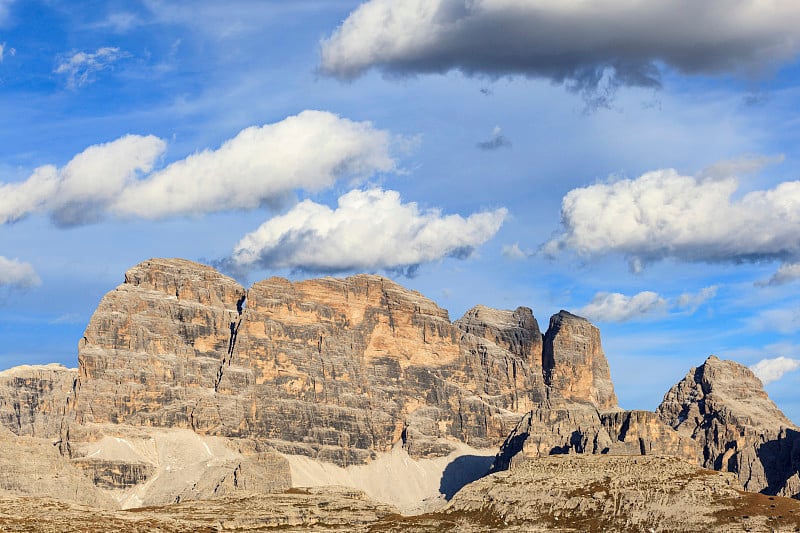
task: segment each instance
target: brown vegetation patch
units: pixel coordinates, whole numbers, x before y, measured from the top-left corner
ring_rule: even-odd
[[[768,531],[800,531],[800,501],[789,498],[752,493],[741,491],[739,497],[722,502],[727,508],[712,514],[718,520],[717,525],[740,525],[743,531],[762,531],[765,525]]]

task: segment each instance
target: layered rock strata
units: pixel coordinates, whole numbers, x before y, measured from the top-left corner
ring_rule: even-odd
[[[792,424],[768,397],[760,380],[746,367],[732,361],[724,361],[712,355],[701,366],[691,369],[687,376],[669,390],[657,410],[658,417],[681,434],[696,440],[702,449],[701,464],[707,468],[736,473],[746,490],[795,497],[800,496],[800,430]]]
[[[542,361],[545,381],[552,391],[558,391],[558,397],[571,402],[588,402],[601,410],[617,409],[617,401],[610,375],[610,370],[601,345],[599,329],[585,319],[562,310],[551,318],[548,330],[544,336]]]
[[[551,402],[581,403],[604,410],[617,406],[597,329],[584,320],[562,312],[553,319],[550,332],[543,337],[531,310],[500,311],[478,306],[454,323],[434,302],[387,279],[366,274],[345,279],[329,278],[292,283],[279,277],[261,281],[248,290],[209,267],[187,261],[153,259],[128,270],[123,284],[103,298],[79,346],[79,374],[68,415],[71,425],[114,424],[192,429],[200,434],[259,439],[286,453],[307,455],[343,466],[364,463],[402,439],[412,457],[443,456],[454,450],[447,440],[457,440],[478,448],[499,445],[517,423],[521,413]]]
[[[0,372],[0,426],[4,427],[16,435],[48,438],[59,435],[64,416],[68,408],[76,385],[77,373],[76,369],[69,369],[57,364],[49,365],[21,366]]]

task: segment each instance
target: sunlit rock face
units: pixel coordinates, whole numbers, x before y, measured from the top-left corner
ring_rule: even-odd
[[[708,468],[736,473],[746,490],[795,497],[800,496],[800,432],[768,397],[760,380],[745,366],[711,356],[701,366],[691,369],[686,377],[668,391],[657,411],[660,418],[680,433],[697,441],[702,450],[701,463]]]
[[[613,409],[617,407],[617,401],[610,375],[609,366],[601,345],[599,329],[585,319],[562,310],[551,318],[549,327],[544,337],[543,350],[543,364],[545,380],[558,397],[574,402],[591,404],[601,410]]]
[[[188,428],[203,434],[264,440],[281,451],[302,454],[343,465],[366,462],[401,439],[412,457],[437,456],[451,452],[453,439],[478,447],[499,446],[524,413],[553,400],[578,401],[604,409],[617,406],[596,328],[574,316],[554,334],[546,370],[543,366],[543,346],[547,343],[530,309],[503,311],[478,306],[452,324],[446,311],[420,294],[379,276],[361,275],[345,279],[326,278],[293,283],[279,277],[261,281],[248,290],[208,266],[177,259],[153,259],[128,270],[124,283],[103,298],[79,346],[79,374],[70,415],[74,425],[120,423],[142,426]],[[591,336],[582,346],[581,328]],[[589,385],[570,383],[575,375]]]

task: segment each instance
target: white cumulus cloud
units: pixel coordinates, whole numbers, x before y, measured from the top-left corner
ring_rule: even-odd
[[[296,190],[317,191],[330,187],[339,179],[361,179],[378,173],[394,171],[397,165],[391,154],[393,139],[389,133],[375,128],[368,122],[355,122],[322,111],[306,111],[276,123],[244,130],[217,149],[198,152],[158,170],[153,170],[166,149],[166,142],[154,136],[128,135],[114,141],[89,147],[60,168],[50,165],[37,168],[25,182],[0,183],[0,224],[16,221],[30,214],[47,213],[59,225],[85,224],[98,221],[104,216],[153,218],[241,209],[251,209],[280,200]]]
[[[718,287],[712,286],[701,289],[698,293],[684,293],[677,297],[668,299],[653,291],[644,291],[629,297],[621,293],[598,292],[589,303],[577,311],[578,314],[599,322],[625,322],[663,315],[671,310],[683,313],[693,314],[700,306],[716,295]]]
[[[496,76],[517,75],[548,79],[579,91],[590,91],[602,84],[611,89],[622,86],[660,86],[660,64],[687,74],[731,74],[749,76],[793,59],[800,49],[800,4],[793,2],[765,2],[761,0],[739,0],[734,7],[726,0],[597,0],[589,2],[578,0],[370,0],[361,4],[321,45],[321,71],[343,79],[351,79],[374,67],[393,74],[459,71],[469,74]]]
[[[663,313],[668,309],[668,301],[653,291],[645,291],[632,296],[627,296],[623,294],[602,292],[596,294],[591,302],[577,311],[578,314],[595,321],[604,322],[623,322]]]
[[[388,132],[376,129],[368,122],[354,122],[326,112],[306,111],[274,124],[247,128],[217,149],[200,152],[174,163],[127,188],[112,206],[113,212],[150,218],[178,214],[256,208],[262,203],[277,199],[295,189],[317,191],[331,187],[340,177],[363,178],[378,172],[387,172],[395,169],[395,163],[390,154],[391,137]]]
[[[444,215],[437,209],[421,210],[416,203],[402,203],[399,192],[377,189],[351,191],[340,197],[336,209],[307,200],[302,202],[283,215],[270,219],[255,231],[247,235],[237,244],[227,265],[238,272],[259,268],[285,268],[314,272],[342,272],[354,270],[403,269],[409,275],[420,264],[448,257],[466,258],[480,245],[492,238],[499,229],[508,213],[505,209],[476,213],[464,218],[458,215]]]
[[[41,284],[40,280],[33,267],[28,263],[21,262],[16,259],[10,259],[0,256],[0,286],[9,286],[25,288]]]
[[[66,84],[69,89],[77,89],[95,81],[96,74],[101,71],[112,69],[114,63],[130,55],[116,47],[102,47],[93,52],[75,52],[61,59],[54,72],[66,76]]]
[[[794,371],[800,368],[800,360],[790,358],[781,356],[773,359],[764,359],[753,365],[750,368],[761,381],[764,385],[781,379],[787,373]]]
[[[740,184],[735,176],[718,179],[680,175],[673,169],[649,172],[637,178],[597,184],[572,190],[562,200],[563,233],[542,247],[546,253],[554,254],[563,249],[570,249],[585,257],[614,253],[627,257],[635,271],[650,262],[668,258],[691,262],[723,262],[736,263],[766,260],[797,262],[800,256],[800,181],[784,182],[769,190],[756,190],[735,198]]]
[[[94,222],[106,210],[108,203],[114,199],[142,173],[150,172],[157,158],[163,153],[166,144],[155,136],[128,135],[111,142],[92,146],[77,155],[62,168],[50,165],[37,168],[29,178],[22,182],[0,184],[0,224],[13,222],[33,213],[49,212],[56,223],[67,225]]]

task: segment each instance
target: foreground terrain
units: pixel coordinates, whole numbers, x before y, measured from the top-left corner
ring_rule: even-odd
[[[733,475],[701,469],[676,458],[663,457],[585,456],[558,456],[527,460],[512,470],[494,474],[466,486],[442,511],[404,518],[394,508],[368,500],[362,492],[336,487],[297,489],[266,495],[253,495],[183,503],[124,511],[104,511],[42,498],[0,498],[0,530],[14,532],[80,532],[98,530],[126,533],[154,532],[275,531],[441,532],[526,531],[598,532],[603,531],[682,532],[700,531],[750,532],[800,531],[800,501],[744,492]]]

